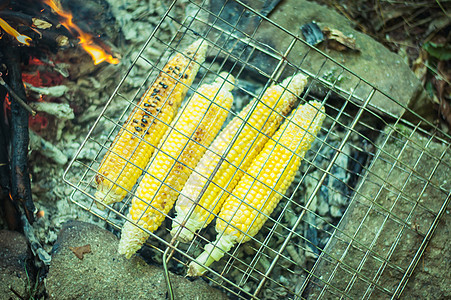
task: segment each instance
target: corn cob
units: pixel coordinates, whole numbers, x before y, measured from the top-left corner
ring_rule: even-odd
[[[197,73],[206,56],[207,43],[199,39],[188,47],[183,53],[178,53],[167,63],[158,77],[141,98],[137,106],[132,112],[125,124],[125,128],[121,130],[115,138],[113,144],[102,160],[96,179],[97,189],[95,196],[102,205],[98,203],[99,208],[104,208],[103,204],[108,205],[122,200],[131,189],[147,164],[156,146],[168,127],[167,125],[172,121],[177,111]]]
[[[188,180],[176,203],[176,217],[172,224],[171,235],[176,236],[180,227],[182,227],[177,239],[182,242],[189,242],[193,237],[195,231],[207,226],[218,212],[228,194],[232,190],[254,158],[261,150],[268,139],[279,126],[283,118],[291,109],[297,97],[303,90],[307,82],[307,78],[299,74],[284,80],[280,85],[273,85],[266,90],[261,100],[255,99],[244,108],[224,129],[213,142]],[[214,176],[211,183],[207,182],[236,134],[239,135]],[[238,131],[247,115],[252,114],[239,134]],[[197,199],[206,184],[209,184],[201,198]],[[255,105],[255,110],[250,111]]]
[[[261,228],[268,217],[272,212],[292,182],[305,154],[311,146],[320,128],[325,117],[324,108],[319,102],[314,101],[298,107],[289,118],[291,122],[286,121],[275,134],[273,139],[269,140],[253,162],[232,193],[226,200],[219,214],[216,225],[217,237],[215,242],[207,244],[203,253],[194,261],[189,264],[188,276],[200,276],[207,270],[202,266],[209,266],[213,261],[217,261],[237,243],[242,243],[251,239]]]
[[[214,83],[202,85],[179,114],[171,125],[174,129],[169,130],[159,146],[158,152],[152,157],[147,173],[139,184],[136,195],[132,200],[132,205],[128,218],[152,232],[159,227],[170,210],[183,186],[209,145],[220,129],[227,116],[228,112],[232,105],[233,97],[230,91],[234,86],[219,77]],[[119,253],[124,254],[128,258],[140,248],[150,235],[131,223],[127,222],[122,229],[122,235],[119,245]],[[234,78],[230,74],[227,81],[234,82]],[[225,78],[228,74],[219,74]]]

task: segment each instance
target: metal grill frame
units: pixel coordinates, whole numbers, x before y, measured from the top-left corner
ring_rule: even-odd
[[[288,296],[304,300],[304,292],[314,280],[323,285],[317,298],[327,298],[327,292],[341,298],[352,299],[350,292],[357,279],[366,281],[369,285],[361,298],[369,298],[376,288],[392,298],[399,297],[423,253],[449,203],[451,192],[433,183],[432,179],[438,167],[444,164],[450,169],[450,163],[443,160],[450,148],[451,137],[411,110],[315,47],[309,45],[297,35],[283,28],[239,0],[230,0],[225,2],[235,2],[243,8],[240,18],[246,13],[258,16],[260,20],[252,34],[245,33],[209,10],[208,1],[188,1],[197,11],[194,16],[188,16],[183,20],[178,20],[173,13],[178,0],[174,0],[169,7],[109,99],[64,173],[64,180],[74,188],[71,197],[71,201],[120,230],[122,223],[127,219],[126,212],[132,198],[128,197],[121,203],[108,206],[105,213],[95,209],[94,180],[98,164],[129,112],[136,107],[136,101],[153,77],[161,71],[161,66],[173,52],[182,52],[181,43],[198,37],[193,24],[202,24],[206,30],[203,36],[218,53],[212,59],[212,63],[203,63],[204,74],[199,83],[206,82],[205,77],[207,73],[217,74],[224,69],[231,69],[238,80],[245,72],[245,67],[260,73],[266,80],[263,90],[272,83],[278,81],[287,67],[309,76],[309,83],[300,101],[317,98],[312,93],[312,81],[328,90],[320,100],[326,106],[329,122],[316,142],[318,146],[310,158],[303,162],[308,168],[290,196],[285,194],[279,204],[282,208],[277,215],[268,216],[273,225],[270,229],[266,224],[267,236],[262,241],[253,236],[254,258],[249,264],[240,257],[242,245],[238,245],[222,259],[224,263],[222,269],[212,265],[205,277],[238,298],[259,298],[264,287],[269,282],[284,289]],[[392,207],[384,210],[387,214],[378,230],[380,234],[389,220],[403,226],[390,248],[388,257],[382,257],[372,249],[379,235],[375,235],[368,247],[356,237],[366,217],[373,211],[380,208],[375,201],[385,187],[381,186],[374,199],[365,199],[372,204],[352,237],[341,229],[339,224],[332,224],[323,219],[332,229],[328,243],[323,249],[318,248],[319,256],[310,270],[299,264],[285,253],[292,245],[307,250],[303,245],[294,243],[294,238],[309,243],[308,239],[296,231],[308,214],[323,218],[309,208],[328,176],[333,177],[332,168],[353,136],[369,141],[376,151],[370,155],[368,165],[363,166],[364,175],[355,187],[350,187],[353,192],[349,205],[364,195],[359,190],[372,174],[372,166],[386,155],[393,157],[395,162],[386,178],[381,180],[387,182],[393,170],[403,163],[397,163],[407,147],[413,147],[421,152],[412,168],[406,167],[409,178],[417,176],[415,169],[425,154],[438,161],[428,177],[419,177],[426,182],[419,196],[413,200],[414,205],[406,218],[397,216],[393,211],[401,197],[409,197],[404,190],[408,180],[398,193]],[[429,209],[419,204],[424,191],[431,186],[444,194],[443,203],[437,211],[428,210],[435,216],[409,264],[401,267],[390,260],[415,209]],[[166,240],[157,233],[147,233],[162,246],[149,245],[156,251],[162,254],[162,263],[167,272],[169,262],[174,261],[186,266],[194,258],[193,249],[200,248],[208,242],[201,231],[186,248],[174,240]],[[359,80],[354,90],[361,85],[371,88],[366,98],[361,98],[353,92],[340,88],[337,80],[330,82],[319,75],[326,62],[332,63],[344,73],[350,74]],[[307,274],[300,287],[287,286],[271,275],[281,259],[293,263]],[[316,274],[320,259],[329,259],[328,246],[334,239],[344,240],[340,235],[351,239],[342,257],[332,258],[335,262],[335,267],[329,278],[322,278]],[[263,21],[291,38],[291,44],[283,51],[265,46],[255,35]],[[372,106],[371,101],[376,93],[406,110],[419,121],[415,124]],[[121,92],[129,83],[132,71],[138,67],[138,61],[147,65],[150,70],[131,100]],[[379,132],[386,137],[380,145],[356,128],[360,125],[372,131],[380,131],[363,121],[363,114],[369,114],[384,124],[386,132]],[[216,34],[226,35],[226,42],[245,38],[245,42],[252,50],[243,58],[211,38]],[[294,198],[295,192],[300,189],[300,185],[312,170],[321,170],[321,175],[303,203]],[[249,63],[250,56],[257,52],[265,54],[278,62],[272,73],[268,74]],[[379,279],[388,264],[403,274],[394,291],[379,284]],[[353,274],[345,289],[333,285],[332,280],[342,264],[352,270]],[[303,68],[304,61],[308,59],[311,50],[324,56],[324,63],[316,74]],[[345,259],[352,245],[357,245],[366,251],[358,267],[346,266]],[[367,278],[359,273],[370,256],[377,259],[382,263],[373,278]],[[284,216],[290,209],[290,204],[303,208],[296,221],[290,228],[281,223]],[[386,152],[385,145],[396,136],[406,141],[397,156]],[[334,148],[334,154],[325,166],[314,165],[322,147]],[[145,53],[153,43],[163,43],[165,48],[154,64]],[[309,49],[298,62],[286,59],[297,43],[301,43]],[[79,158],[82,150],[92,144],[97,145],[98,151],[88,163]],[[177,27],[169,41],[163,41],[158,36],[167,22]],[[447,146],[440,156],[429,153],[427,147],[434,139]],[[103,123],[109,123],[112,128],[103,142],[96,136],[95,129]],[[278,227],[288,232],[278,249],[267,246],[270,240],[279,236]],[[118,100],[128,103],[120,115],[107,116],[110,108]],[[426,146],[416,145],[411,136],[418,133],[427,138]],[[238,82],[236,89],[260,100],[263,92],[254,93],[240,87]],[[81,169],[80,179],[68,178],[69,170],[77,167]],[[330,103],[333,94],[339,95],[343,101],[340,107]],[[239,283],[227,274],[237,271],[243,274]],[[216,25],[217,20],[233,27],[233,33]],[[257,281],[257,285],[252,291],[245,288],[250,279]],[[264,270],[259,270],[256,265],[263,260],[270,261]],[[398,129],[399,124],[412,130],[409,136]],[[342,136],[336,135],[333,131],[336,127],[345,128]],[[356,107],[357,111],[354,116],[348,113],[348,106]],[[340,143],[336,147],[330,143],[331,138],[337,138]],[[215,18],[215,22],[205,19],[203,15]],[[432,134],[423,127],[436,128]],[[219,71],[210,67],[214,64],[219,65]],[[231,110],[230,115],[235,116],[239,111]],[[171,285],[168,280],[168,289],[172,295]],[[342,119],[348,119],[350,123],[345,123]],[[193,85],[191,93],[196,92]],[[233,66],[227,67],[226,61]]]

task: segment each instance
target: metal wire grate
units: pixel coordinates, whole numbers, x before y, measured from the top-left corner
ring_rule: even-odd
[[[120,230],[126,218],[135,187],[123,201],[110,206],[103,211],[96,208],[95,179],[101,160],[145,89],[151,84],[169,58],[200,36],[210,44],[208,59],[203,64],[189,93],[224,70],[236,76],[235,102],[228,119],[234,116],[254,97],[261,97],[264,88],[296,73],[309,75],[309,83],[298,102],[302,103],[315,99],[326,107],[327,118],[312,148],[308,153],[293,183],[260,232],[248,242],[236,246],[219,261],[212,265],[205,277],[237,298],[276,298],[285,297],[297,299],[360,298],[396,298],[400,295],[422,254],[450,200],[451,183],[439,176],[451,173],[450,137],[439,130],[425,130],[433,125],[323,53],[305,43],[298,34],[287,31],[240,1],[225,1],[224,6],[211,8],[206,1],[188,1],[189,15],[181,21],[175,9],[179,2],[174,0],[115,90],[66,171],[64,180],[74,187],[72,201]],[[200,231],[190,244],[181,244],[171,239],[169,226],[174,216],[172,210],[159,230],[151,234],[148,244],[152,257],[173,272],[183,274],[187,266],[215,236],[214,223]],[[275,47],[265,44],[264,32],[267,27],[277,31],[286,43]],[[386,111],[377,103],[392,102],[399,110]],[[320,65],[312,65],[309,58],[320,55],[323,59]],[[227,17],[226,5],[234,5],[233,18]],[[408,121],[402,117],[401,110],[415,116]],[[347,77],[347,87],[341,84],[341,77]]]

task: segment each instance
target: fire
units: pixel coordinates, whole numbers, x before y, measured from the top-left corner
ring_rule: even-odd
[[[5,32],[16,38],[16,40],[25,45],[30,46],[31,38],[25,35],[23,35],[18,32],[13,28],[4,20],[1,17],[0,20],[0,27],[2,27]]]
[[[93,36],[89,34],[82,31],[73,21],[73,17],[71,13],[63,10],[59,3],[54,0],[44,0],[44,3],[51,7],[57,14],[65,19],[60,23],[72,33],[75,31],[78,36],[80,41],[79,43],[83,48],[87,52],[91,55],[95,65],[99,64],[104,61],[113,64],[119,63],[118,59],[107,53],[98,45],[94,41]]]
[[[99,64],[104,61],[106,61],[112,64],[116,64],[119,63],[119,60],[108,54],[98,45],[94,43],[91,36],[90,35],[83,32],[80,32],[80,36],[79,37],[80,41],[80,45],[90,54],[93,60],[95,65]]]

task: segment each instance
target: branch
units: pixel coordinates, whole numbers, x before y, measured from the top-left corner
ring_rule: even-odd
[[[10,174],[8,153],[7,149],[9,140],[8,128],[6,118],[6,114],[3,109],[6,95],[6,90],[0,87],[0,109],[1,107],[0,114],[0,198],[4,197],[9,196],[10,184]]]
[[[6,120],[6,114],[2,109],[0,112],[0,205],[4,214],[4,218],[10,230],[17,230],[19,227],[19,223],[20,217],[18,212],[16,208],[12,202],[10,198],[11,180],[10,171],[10,167],[8,155],[9,131]],[[4,108],[4,105],[6,95],[6,91],[4,88],[0,88],[0,108]]]
[[[28,147],[29,139],[28,114],[27,110],[16,101],[11,101],[11,142],[12,146],[11,157],[11,195],[14,202],[21,205],[27,218],[31,224],[34,220],[35,207],[32,199],[31,186],[28,163]],[[15,47],[4,47],[4,57],[8,72],[8,76],[5,78],[8,82],[8,86],[13,90],[18,97],[26,101],[26,96],[21,76],[20,63],[20,55]]]

